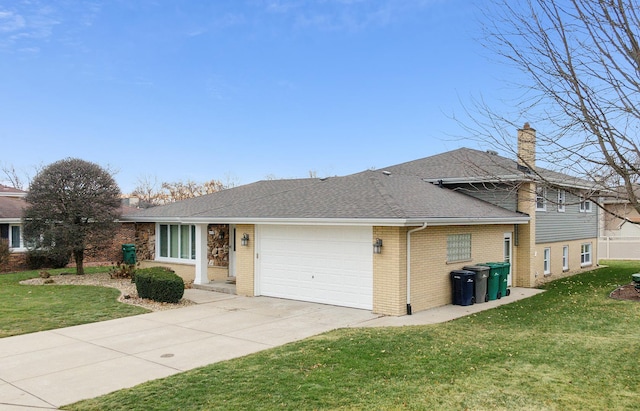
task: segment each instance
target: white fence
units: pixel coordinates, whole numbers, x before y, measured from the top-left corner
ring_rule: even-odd
[[[620,260],[624,259],[631,260],[640,260],[640,237],[599,237],[598,242],[598,260],[603,259]]]

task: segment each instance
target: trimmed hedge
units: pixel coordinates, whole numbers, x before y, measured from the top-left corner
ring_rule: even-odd
[[[135,282],[137,291],[139,297],[161,302],[176,303],[180,301],[184,294],[184,280],[176,274],[173,270],[165,267],[149,267],[151,268],[140,269],[135,271]]]

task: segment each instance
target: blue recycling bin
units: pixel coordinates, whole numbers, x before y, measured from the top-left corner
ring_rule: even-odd
[[[475,278],[476,272],[465,270],[455,270],[450,273],[452,284],[452,304],[464,306],[472,305],[474,302]]]

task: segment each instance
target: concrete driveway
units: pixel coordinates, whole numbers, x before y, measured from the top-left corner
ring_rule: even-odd
[[[246,355],[339,328],[359,326],[395,326],[441,322],[524,298],[540,291],[530,289],[512,289],[511,297],[467,307],[449,306],[402,317],[381,317],[364,310],[264,297],[245,297],[200,290],[186,290],[185,297],[199,303],[192,306],[102,322],[0,339],[0,410],[26,410],[49,409],[107,393],[209,364]]]

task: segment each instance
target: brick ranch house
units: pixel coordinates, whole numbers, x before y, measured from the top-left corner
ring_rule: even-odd
[[[492,261],[511,262],[510,286],[532,287],[546,279],[577,272],[593,266],[598,232],[598,214],[587,199],[580,196],[591,188],[587,182],[535,166],[535,130],[526,125],[518,131],[518,159],[513,160],[488,152],[464,148],[374,171],[369,170],[341,177],[262,181],[167,205],[144,210],[122,217],[123,221],[135,224],[137,255],[144,265],[163,265],[171,267],[188,281],[201,285],[234,277],[237,294],[249,296],[269,296],[360,308],[387,315],[401,315],[451,303],[450,272],[468,265]]]
[[[22,220],[23,210],[27,205],[24,199],[28,192],[22,190],[0,185],[0,239],[7,240],[11,252],[8,263],[0,267],[0,273],[27,269],[27,248],[22,237]],[[135,242],[135,224],[127,223],[120,225],[117,231],[113,233],[111,241],[107,244],[93,245],[88,246],[84,256],[84,262],[88,265],[101,265],[114,263],[122,260],[122,244]],[[125,214],[133,212],[134,208],[123,206],[121,212]]]

